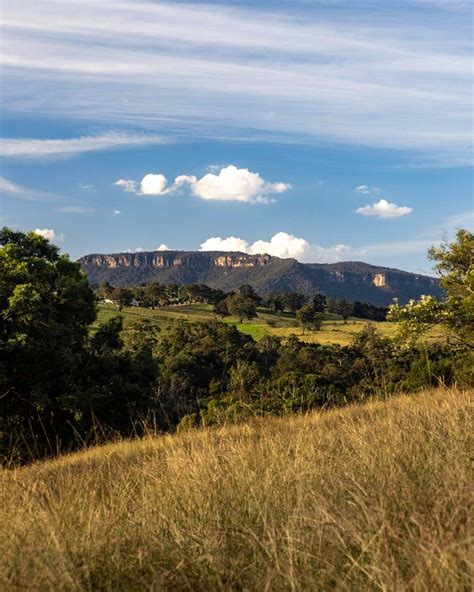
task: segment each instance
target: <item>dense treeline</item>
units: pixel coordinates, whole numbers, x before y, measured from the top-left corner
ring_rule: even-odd
[[[124,328],[120,315],[103,324],[93,335],[89,329],[96,316],[96,299],[79,267],[40,236],[4,229],[0,236],[0,308],[1,312],[0,371],[0,444],[3,458],[20,461],[33,457],[40,457],[99,438],[140,433],[148,426],[165,431],[188,425],[207,424],[240,418],[248,414],[280,414],[342,404],[379,394],[387,395],[403,390],[410,391],[427,386],[468,380],[465,344],[401,347],[369,327],[348,347],[306,344],[293,337],[284,342],[269,336],[258,343],[232,326],[219,322],[187,324],[178,322],[162,335],[147,321],[139,321]],[[251,314],[240,309],[242,302],[256,306],[258,297],[250,287],[243,286],[239,292],[220,299],[236,316]],[[309,303],[300,300],[293,306],[299,312],[309,306],[314,319],[328,304],[319,296]]]
[[[243,285],[236,291],[226,293],[203,284],[192,284],[181,286],[174,284],[162,284],[155,282],[134,287],[114,287],[106,281],[94,291],[100,300],[116,304],[119,308],[134,305],[151,309],[178,304],[185,304],[202,303],[214,305],[214,311],[217,317],[224,317],[232,314],[242,318],[252,318],[256,313],[256,307],[279,313],[285,312],[296,313],[308,304],[315,313],[332,313],[340,316],[345,320],[350,317],[356,317],[376,321],[385,321],[388,308],[375,306],[369,303],[353,302],[329,299],[325,295],[318,293],[311,298],[301,293],[295,292],[280,293],[274,292],[262,297],[258,295],[251,285]],[[244,311],[243,317],[239,313],[240,309]]]

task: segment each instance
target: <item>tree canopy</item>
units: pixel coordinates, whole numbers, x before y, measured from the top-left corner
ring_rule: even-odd
[[[449,330],[452,336],[462,344],[470,348],[474,348],[474,235],[466,230],[462,229],[457,232],[456,238],[452,243],[445,242],[439,248],[433,247],[429,250],[429,257],[435,263],[434,267],[440,277],[440,282],[445,292],[444,299],[440,301],[430,296],[423,296],[417,301],[412,300],[404,307],[395,302],[389,309],[389,320],[399,323],[399,337],[406,341],[414,341],[422,334],[435,325],[443,325]]]

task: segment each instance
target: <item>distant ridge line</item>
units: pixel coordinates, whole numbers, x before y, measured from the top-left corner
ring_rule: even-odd
[[[356,261],[332,263],[301,263],[293,258],[282,258],[266,254],[249,254],[236,251],[161,251],[157,250],[104,254],[96,253],[84,256],[78,260],[92,284],[100,284],[106,281],[114,285],[130,286],[152,282],[184,284],[199,283],[228,291],[237,289],[241,284],[250,284],[260,293],[297,291],[309,295],[319,292],[331,298],[345,298],[352,301],[357,300],[385,306],[397,297],[402,303],[412,298],[419,298],[423,293],[439,297],[442,292],[437,278],[382,266],[378,266]]]

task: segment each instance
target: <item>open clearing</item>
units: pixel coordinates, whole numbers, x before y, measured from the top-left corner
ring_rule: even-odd
[[[394,334],[396,327],[393,323],[368,321],[362,319],[350,318],[346,323],[335,314],[326,314],[321,331],[303,331],[296,321],[294,313],[270,313],[259,308],[257,318],[240,324],[234,317],[226,318],[222,321],[234,325],[243,333],[250,335],[257,341],[261,340],[266,334],[286,339],[293,335],[306,342],[312,343],[349,345],[353,339],[368,323],[374,325],[382,335],[390,336]],[[125,326],[134,320],[147,319],[162,331],[165,331],[170,324],[177,320],[189,322],[207,322],[217,320],[210,305],[203,304],[183,305],[175,305],[152,310],[147,308],[131,307],[124,307],[120,313],[116,306],[100,304],[98,308],[98,318],[94,327],[118,314],[123,315]],[[433,330],[428,335],[427,340],[437,340],[443,337],[439,330]]]

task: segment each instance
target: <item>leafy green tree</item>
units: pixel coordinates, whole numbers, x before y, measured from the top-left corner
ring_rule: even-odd
[[[255,292],[254,288],[250,285],[242,285],[239,289],[238,293],[242,296],[251,300],[255,303],[256,307],[257,306],[262,302],[262,298]]]
[[[112,297],[113,292],[114,288],[109,282],[105,282],[101,284],[101,285],[98,292],[99,292],[99,297],[102,299],[111,299]]]
[[[231,315],[239,318],[239,322],[242,323],[244,319],[250,320],[257,316],[255,302],[251,299],[241,295],[239,293],[230,295],[227,299],[227,306],[229,311]]]
[[[159,305],[160,301],[163,297],[163,287],[158,283],[154,282],[149,284],[144,287],[144,296],[146,305],[151,308],[154,309]]]
[[[128,325],[123,332],[122,336],[124,349],[131,352],[145,352],[152,354],[155,347],[158,341],[158,334],[160,331],[159,327],[155,326],[147,319],[141,319],[133,322]]]
[[[274,293],[270,293],[266,298],[265,303],[265,307],[275,312],[283,312],[285,307],[284,298],[284,294]]]
[[[255,362],[251,363],[239,360],[233,365],[229,373],[229,385],[228,387],[232,397],[242,401],[246,401],[249,399],[250,391],[257,381],[260,375],[258,367]]]
[[[460,229],[457,233],[456,239],[451,243],[445,243],[438,248],[432,247],[429,251],[429,257],[435,264],[435,269],[440,276],[440,282],[445,292],[445,300],[439,301],[431,296],[422,296],[419,301],[412,300],[405,306],[401,306],[396,302],[389,308],[388,320],[399,323],[398,337],[406,341],[414,341],[427,330],[436,325],[446,326],[453,338],[466,347],[474,349],[474,235],[466,230]]]
[[[16,422],[19,431],[43,422],[43,431],[52,426],[59,427],[67,421],[74,385],[72,379],[81,363],[88,334],[88,326],[95,320],[96,312],[94,295],[78,263],[71,262],[67,255],[60,255],[58,248],[34,232],[25,233],[3,228],[0,232],[0,419],[0,433],[8,431],[4,422],[8,422],[10,427]]]
[[[320,313],[324,313],[326,309],[327,303],[327,298],[325,295],[317,293],[313,298],[313,308],[315,312]]]
[[[122,316],[115,316],[100,325],[90,341],[90,348],[93,353],[100,351],[102,352],[107,351],[118,350],[123,347],[123,341],[121,336],[121,332],[123,328],[123,320]]]
[[[364,319],[378,321],[385,321],[388,312],[388,308],[375,306],[371,304],[357,301],[353,303],[353,316]]]
[[[318,330],[322,327],[323,314],[315,312],[313,306],[309,304],[306,304],[298,310],[296,314],[296,318],[303,330],[303,336],[306,329]]]
[[[122,287],[118,287],[113,290],[112,297],[119,305],[119,310],[121,310],[123,306],[129,306],[133,299],[133,293],[130,289]]]
[[[292,292],[284,294],[284,300],[285,308],[292,312],[295,312],[303,306],[308,300],[306,296],[299,293]]]
[[[215,303],[213,307],[213,312],[217,317],[224,318],[230,316],[230,313],[228,309],[227,301],[228,300],[224,299]]]
[[[350,317],[353,312],[353,307],[352,303],[347,301],[344,299],[335,301],[333,307],[332,312],[333,312],[341,316],[345,323],[347,323],[347,319]]]
[[[126,435],[141,433],[146,418],[153,414],[154,425],[164,429],[170,426],[161,415],[157,404],[155,386],[158,375],[158,366],[154,351],[157,340],[156,330],[148,320],[140,320],[123,327],[123,320],[121,316],[116,316],[100,326],[91,340],[85,361],[75,379],[77,395],[74,404],[74,429],[85,439],[96,432],[95,427],[98,423],[105,436],[110,430]]]

